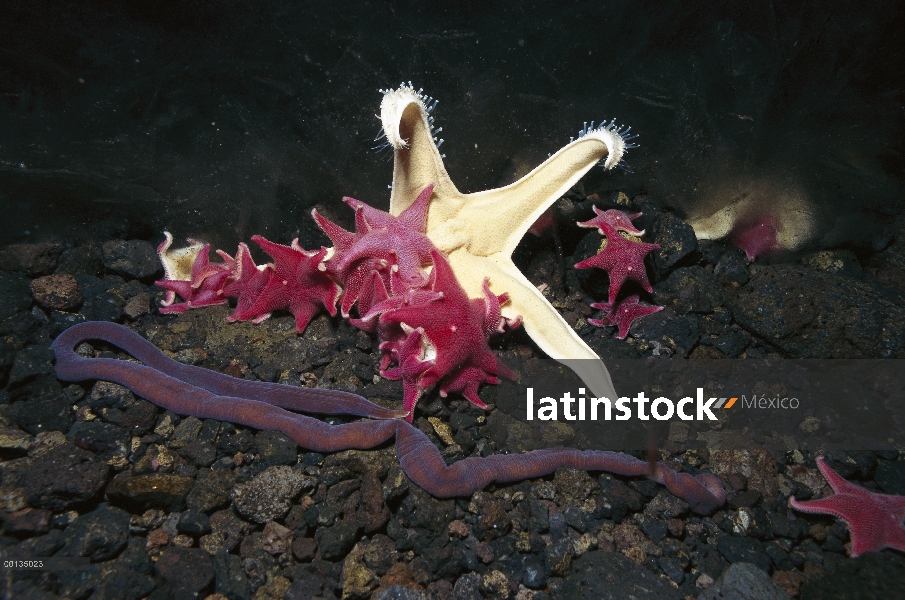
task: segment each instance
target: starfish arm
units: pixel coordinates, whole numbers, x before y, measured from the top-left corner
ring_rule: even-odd
[[[510,296],[509,303],[503,307],[504,316],[512,318],[520,314],[524,328],[541,350],[554,359],[563,362],[577,374],[597,397],[617,398],[611,378],[603,362],[585,343],[535,287],[515,266],[509,258],[499,255],[491,257],[475,257],[460,249],[449,256],[450,264],[459,277],[459,281],[470,297],[480,297],[483,293],[483,281],[485,276],[489,277],[491,287],[507,291]]]
[[[608,127],[591,130],[564,147],[520,180],[502,188],[465,195],[458,191],[450,179],[433,137],[423,97],[407,86],[386,93],[381,105],[381,118],[385,134],[395,152],[390,214],[399,215],[408,208],[428,185],[434,182],[433,197],[427,219],[427,233],[436,246],[448,254],[466,240],[472,253],[485,256],[502,251],[509,255],[533,223],[589,170],[606,156],[605,168],[612,168],[620,161],[626,146],[618,132]]]
[[[568,144],[524,177],[508,186],[467,195],[466,200],[456,219],[447,222],[451,225],[460,222],[467,224],[470,240],[469,249],[472,254],[487,255],[499,252],[510,256],[524,235],[535,221],[593,167],[606,157],[606,165],[617,163],[624,150],[624,143],[618,134],[605,128],[592,131]],[[432,213],[428,221],[428,234],[439,248],[438,238],[442,241],[446,224],[436,225]],[[486,215],[493,215],[493,219],[488,219]]]
[[[312,209],[312,216],[316,223],[334,244],[337,250],[341,253],[346,251],[351,247],[355,240],[355,235],[329,220],[318,213],[316,209]]]
[[[304,331],[311,319],[319,312],[321,307],[317,304],[308,300],[299,300],[290,303],[289,310],[295,318],[296,322],[296,331],[300,333]]]
[[[849,494],[858,495],[864,493],[864,488],[856,485],[846,480],[833,470],[826,462],[825,458],[821,456],[815,460],[820,471],[836,494]]]
[[[192,267],[205,245],[194,240],[189,240],[190,246],[178,249],[170,249],[174,238],[169,232],[164,231],[165,240],[158,247],[157,252],[165,273],[165,280],[191,280]]]
[[[790,498],[790,503],[792,507],[799,511],[811,514],[829,514],[838,518],[847,519],[850,512],[849,499],[838,494],[831,496],[815,500],[805,501],[798,501],[794,497]]]
[[[392,189],[389,213],[397,216],[410,206],[428,185],[434,184],[434,196],[447,198],[460,206],[465,196],[459,192],[446,171],[441,155],[434,141],[424,97],[405,85],[397,89],[385,92],[381,105],[381,117],[384,133],[395,153]],[[448,207],[452,212],[445,215],[430,215],[427,220],[436,219],[442,220],[455,212],[456,207]],[[434,213],[437,207],[432,205],[429,212]]]
[[[856,557],[867,552],[880,551],[886,548],[905,550],[905,497],[875,493],[845,480],[828,466],[823,457],[818,457],[817,462],[819,469],[835,492],[833,496],[811,501],[799,501],[792,497],[789,502],[794,509],[804,512],[815,514],[830,514],[845,521],[848,526],[851,538],[851,556]]]

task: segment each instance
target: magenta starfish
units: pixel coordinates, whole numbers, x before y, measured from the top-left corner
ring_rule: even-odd
[[[271,242],[260,236],[253,236],[252,240],[275,259],[273,271],[267,282],[260,287],[260,293],[255,301],[241,313],[237,310],[231,317],[235,320],[244,320],[253,319],[256,323],[266,319],[274,310],[287,309],[293,314],[296,320],[297,331],[303,331],[313,316],[323,307],[332,315],[336,314],[336,303],[342,289],[322,271],[318,267],[326,254],[325,247],[318,251],[307,251],[300,247],[296,238],[289,247]],[[253,262],[243,267],[240,274],[250,270]],[[255,286],[261,285],[260,280],[251,280],[248,285]]]
[[[414,405],[425,391],[439,384],[441,397],[457,391],[479,407],[486,408],[476,392],[482,383],[499,383],[496,375],[513,376],[498,361],[486,342],[491,335],[503,332],[504,326],[517,327],[521,318],[503,318],[500,306],[508,301],[508,294],[494,295],[485,279],[482,298],[470,300],[451,269],[446,257],[434,247],[424,232],[433,185],[427,185],[412,204],[397,217],[350,198],[344,199],[356,212],[356,231],[347,231],[313,211],[316,222],[336,246],[329,259],[326,250],[306,251],[294,240],[291,246],[278,245],[259,236],[251,238],[275,259],[273,264],[256,266],[246,245],[241,243],[235,258],[219,250],[223,263],[208,262],[208,246],[190,240],[192,247],[170,252],[171,235],[159,250],[168,278],[158,283],[168,290],[168,300],[177,293],[188,301],[165,308],[162,312],[179,312],[203,304],[224,303],[228,297],[237,299],[237,308],[228,320],[265,320],[274,310],[287,309],[294,314],[298,331],[302,331],[322,306],[335,316],[338,297],[344,318],[355,305],[360,316],[349,321],[365,331],[376,331],[381,342],[381,376],[403,380],[405,409],[411,422]],[[429,277],[425,269],[434,265]]]
[[[490,292],[486,279],[484,286],[485,299],[469,299],[454,275],[445,256],[437,250],[432,250],[433,268],[427,288],[411,290],[401,298],[396,296],[374,307],[373,312],[382,312],[379,323],[401,327],[404,333],[381,344],[381,349],[395,354],[399,368],[383,371],[384,376],[402,378],[404,388],[403,410],[409,411],[410,422],[414,407],[421,395],[439,382],[441,397],[451,392],[459,392],[478,407],[487,408],[476,394],[481,383],[498,383],[497,374],[514,377],[513,373],[498,360],[487,344],[487,337],[503,330],[504,325],[518,326],[518,320],[509,321],[501,316],[500,306],[508,300],[507,294],[497,296]]]
[[[227,303],[227,296],[223,293],[222,288],[231,274],[231,266],[209,263],[209,244],[204,244],[201,248],[191,266],[190,280],[177,280],[171,279],[171,275],[167,270],[167,262],[164,261],[166,279],[154,283],[166,290],[166,297],[160,310],[161,314],[182,313],[189,309],[222,304]],[[172,242],[172,237],[168,233],[166,239],[158,248],[158,254],[161,255],[167,252]],[[177,293],[184,301],[180,303],[174,303]],[[201,245],[193,240],[189,240],[193,246]]]
[[[230,322],[240,320],[239,315],[250,314],[249,310],[254,305],[264,288],[269,282],[274,271],[274,265],[269,263],[261,266],[256,265],[246,244],[241,242],[234,260],[221,250],[216,251],[224,258],[224,263],[232,266],[232,274],[224,286],[223,292],[227,297],[236,298],[237,302],[236,308],[231,316],[226,319]],[[267,318],[270,312],[254,317],[254,322],[259,322]]]
[[[891,495],[875,493],[847,481],[830,468],[822,457],[817,457],[817,465],[835,493],[833,496],[811,501],[797,501],[794,497],[790,498],[790,505],[798,511],[815,514],[830,514],[845,521],[849,528],[851,539],[851,556],[856,557],[866,552],[878,551],[889,548],[905,551],[905,496]]]
[[[578,226],[588,228],[597,228],[601,235],[605,235],[602,225],[607,224],[620,231],[624,231],[630,235],[639,236],[644,235],[644,230],[638,230],[632,223],[633,220],[641,216],[642,212],[629,215],[617,209],[610,209],[606,211],[602,211],[596,205],[592,207],[597,216],[593,219],[585,222],[579,222]]]
[[[657,312],[663,309],[663,306],[652,306],[639,304],[639,295],[634,295],[624,299],[614,310],[612,303],[599,303],[591,304],[591,308],[596,308],[607,312],[601,319],[588,319],[589,323],[598,326],[607,326],[614,325],[618,327],[617,339],[625,339],[633,322],[637,319]]]
[[[574,268],[583,269],[594,267],[606,270],[610,277],[609,303],[613,304],[621,287],[626,280],[633,280],[639,282],[646,291],[652,292],[652,288],[647,276],[644,260],[645,256],[653,250],[659,248],[659,245],[629,240],[620,235],[615,227],[607,222],[599,219],[596,224],[607,238],[607,243],[603,250],[594,256],[576,264]]]
[[[363,317],[370,309],[370,291],[368,284],[373,283],[372,273],[376,273],[388,288],[391,267],[398,264],[398,275],[406,287],[416,287],[425,284],[428,278],[422,267],[431,264],[430,253],[434,246],[424,233],[431,194],[434,186],[428,184],[411,205],[397,217],[369,206],[358,200],[347,197],[343,200],[356,211],[356,232],[349,232],[323,217],[314,210],[312,216],[320,227],[335,245],[335,253],[326,264],[327,273],[343,283],[344,291],[341,303],[342,316],[349,317],[352,306],[357,303],[359,315]]]

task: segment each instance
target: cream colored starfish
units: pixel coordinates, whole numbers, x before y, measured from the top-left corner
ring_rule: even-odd
[[[605,365],[513,263],[511,256],[522,237],[533,223],[592,167],[605,158],[604,167],[609,169],[618,164],[625,150],[625,143],[618,128],[611,124],[588,130],[518,181],[505,187],[469,194],[460,193],[448,175],[434,138],[426,97],[406,84],[394,90],[384,90],[380,116],[387,141],[395,151],[390,213],[399,216],[428,184],[435,184],[428,214],[427,235],[436,246],[447,255],[457,277],[471,298],[481,298],[483,278],[489,277],[492,290],[497,294],[508,292],[511,301],[503,308],[504,317],[511,318],[521,315],[525,329],[542,351],[574,370],[596,396],[615,399],[617,395]]]

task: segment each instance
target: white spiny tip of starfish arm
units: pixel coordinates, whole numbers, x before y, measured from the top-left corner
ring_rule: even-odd
[[[416,103],[419,107],[424,118],[428,119],[427,115],[438,103],[422,93],[420,89],[416,91],[410,83],[401,85],[397,88],[382,90],[383,96],[380,108],[380,117],[384,134],[389,145],[396,149],[407,148],[408,142],[402,138],[399,130],[402,114],[409,104]]]
[[[584,130],[578,140],[589,139],[597,139],[603,142],[607,146],[608,154],[603,164],[604,168],[609,170],[618,165],[624,154],[626,149],[625,141],[620,134],[618,128],[611,124],[593,129],[588,129]]]
[[[191,279],[192,265],[205,244],[189,239],[190,246],[184,248],[172,249],[173,235],[164,230],[165,240],[158,247],[157,252],[165,273],[165,280],[178,281],[187,281]]]

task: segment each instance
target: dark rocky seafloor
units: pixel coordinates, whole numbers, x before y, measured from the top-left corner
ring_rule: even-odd
[[[321,314],[298,336],[291,315],[277,315],[261,324],[225,322],[229,307],[212,307],[169,317],[155,313],[163,292],[152,284],[161,275],[154,249],[158,239],[114,239],[78,244],[60,240],[0,247],[0,550],[5,557],[89,556],[92,568],[80,571],[5,571],[0,583],[4,598],[140,599],[227,598],[475,599],[486,598],[893,598],[905,587],[905,556],[890,550],[849,559],[847,526],[832,518],[796,513],[788,508],[787,497],[821,497],[825,486],[810,450],[771,447],[752,439],[723,450],[690,448],[677,438],[660,454],[685,468],[716,472],[728,490],[728,504],[706,518],[691,514],[686,503],[650,481],[563,469],[550,477],[488,488],[468,498],[437,500],[411,484],[400,470],[392,446],[324,455],[305,451],[282,434],[170,414],[110,382],[64,383],[55,379],[50,342],[64,328],[85,320],[111,320],[131,326],[177,360],[248,379],[352,390],[388,407],[401,404],[401,383],[378,378],[376,340],[346,323]],[[621,194],[573,195],[557,203],[557,226],[539,239],[527,235],[515,257],[533,284],[545,284],[552,303],[605,360],[656,355],[684,358],[905,358],[905,222],[900,218],[895,239],[884,251],[868,256],[837,249],[749,264],[741,252],[723,243],[697,242],[691,229],[676,217]],[[599,234],[570,225],[588,218],[593,200],[600,206],[646,210],[637,223],[660,248],[648,260],[655,301],[667,309],[635,323],[627,340],[616,340],[612,329],[589,326],[590,304],[606,297],[606,275],[574,271],[570,265],[596,252]],[[415,425],[430,435],[448,460],[494,453],[513,441],[500,436],[492,408],[486,414],[458,396],[443,401],[433,392],[419,402]],[[834,450],[827,457],[841,475],[872,490],[905,495],[905,455],[900,451]],[[520,329],[491,341],[501,356],[525,358],[539,353]],[[82,355],[121,356],[109,347],[79,346]],[[495,387],[483,386],[481,396],[493,403]]]

